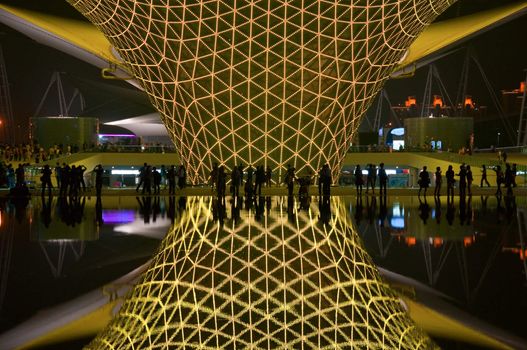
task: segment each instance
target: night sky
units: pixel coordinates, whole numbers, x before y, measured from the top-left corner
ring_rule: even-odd
[[[54,71],[63,72],[64,83],[67,99],[72,93],[76,86],[85,96],[87,108],[83,114],[99,117],[104,121],[148,113],[153,110],[145,96],[126,83],[103,80],[98,69],[58,51],[36,43],[30,39],[7,27],[0,25],[0,42],[3,49],[10,85],[15,118],[21,126],[20,130],[24,130],[29,117],[33,116]],[[497,93],[501,90],[517,88],[525,76],[523,69],[527,67],[527,16],[523,16],[477,37],[460,46],[464,47],[470,45],[476,53]],[[416,95],[419,99],[423,94],[427,71],[426,67],[417,71],[413,78],[390,80],[385,87],[393,104],[403,103],[408,95]],[[81,16],[64,0],[0,0],[1,3],[83,20]],[[452,98],[455,98],[460,78],[462,64],[465,53],[463,49],[456,53],[435,63]],[[439,18],[446,19],[520,1],[513,0],[460,0]],[[482,105],[488,105],[491,113],[493,108],[486,90],[479,75],[472,68],[467,93],[472,95]],[[41,113],[51,115],[59,113],[56,95],[51,93]],[[73,107],[71,112],[76,115],[79,107]]]

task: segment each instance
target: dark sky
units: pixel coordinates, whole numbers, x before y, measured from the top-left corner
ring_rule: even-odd
[[[134,114],[148,113],[151,109],[147,99],[125,83],[105,80],[100,77],[100,70],[53,49],[40,45],[7,27],[0,25],[0,41],[4,54],[9,78],[15,118],[23,125],[27,125],[27,118],[33,115],[44,93],[52,73],[57,70],[63,73],[66,96],[70,96],[76,86],[84,94],[87,106],[87,114],[107,119],[119,116],[127,117]],[[527,65],[527,15],[513,21],[473,39],[469,43],[476,53],[496,91],[515,88],[525,76],[523,70]],[[408,95],[423,96],[425,78],[428,70],[424,68],[417,71],[413,78],[393,80],[389,81],[386,88],[393,103],[402,103]],[[79,19],[83,18],[64,0],[0,0],[0,3],[26,7],[30,9]],[[437,66],[452,97],[456,94],[464,53],[462,49],[459,52],[437,62]],[[516,2],[518,0],[460,0],[442,15],[440,19],[446,19]],[[468,90],[481,104],[489,104],[488,93],[482,87],[481,79],[473,68]],[[46,102],[42,114],[58,114],[57,98],[52,93]],[[78,111],[73,107],[73,114]]]

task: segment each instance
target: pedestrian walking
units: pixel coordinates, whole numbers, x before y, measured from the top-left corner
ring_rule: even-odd
[[[144,188],[144,186],[143,185],[147,167],[148,166],[146,162],[145,162],[143,166],[139,169],[139,181],[136,187],[136,192],[138,192],[142,185],[143,186],[143,190]],[[144,194],[144,190],[143,191]]]
[[[501,191],[501,186],[504,182],[504,176],[500,165],[498,165],[493,168],[496,174],[496,179],[497,189],[496,194],[497,196],[501,196],[502,192]]]
[[[483,183],[486,183],[488,188],[489,186],[490,188],[490,184],[487,179],[487,174],[486,170],[487,170],[485,165],[482,165],[481,174],[480,188],[481,187],[483,187]]]

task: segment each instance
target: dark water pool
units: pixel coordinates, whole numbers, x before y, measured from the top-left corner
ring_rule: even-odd
[[[459,307],[492,324],[524,338],[526,329],[524,316],[527,312],[527,253],[526,242],[527,202],[525,198],[476,197],[447,203],[445,197],[438,201],[430,197],[426,203],[412,197],[388,197],[385,203],[378,198],[364,196],[361,202],[354,197],[343,197],[339,199],[346,206],[352,223],[356,226],[367,250],[379,266],[419,281],[451,297]],[[186,197],[104,197],[99,201],[92,197],[73,200],[54,198],[34,198],[26,202],[0,200],[0,333],[26,320],[40,310],[52,307],[103,285],[125,274],[148,260],[172,224],[188,209]],[[225,211],[217,214],[218,223],[227,224],[234,219],[233,214],[242,216],[255,215],[264,217],[277,209],[280,197],[267,197],[253,203],[245,202],[236,214],[227,205]],[[76,342],[65,347],[71,349],[79,348],[83,345]],[[317,201],[313,197],[311,205]]]

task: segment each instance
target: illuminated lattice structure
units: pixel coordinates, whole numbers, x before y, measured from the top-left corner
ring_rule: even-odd
[[[242,0],[190,0],[68,0],[105,34],[142,85],[160,114],[187,167],[191,181],[205,180],[213,161],[230,167],[236,163],[266,164],[281,173],[287,164],[295,165],[298,171],[317,169],[327,161],[336,174],[361,119],[374,97],[417,35],[454,0],[350,0],[346,2],[329,1],[271,0],[254,1]]]
[[[220,212],[211,201],[201,198],[191,198],[186,212],[165,238],[151,265],[141,280],[128,295],[119,313],[105,330],[89,345],[87,349],[104,349],[249,348],[256,349],[286,348],[290,349],[309,348],[326,349],[347,348],[396,349],[434,348],[432,341],[414,325],[405,312],[399,299],[381,279],[375,266],[361,245],[360,239],[347,217],[344,206],[335,200],[333,214],[320,214],[315,204],[305,212],[283,203],[258,219],[250,214],[237,220],[226,219],[223,227],[213,219]],[[324,226],[319,220],[319,215],[331,221]]]

